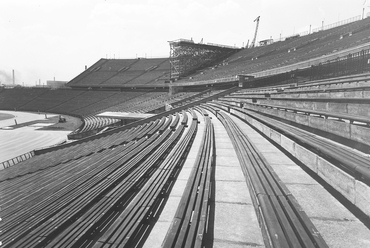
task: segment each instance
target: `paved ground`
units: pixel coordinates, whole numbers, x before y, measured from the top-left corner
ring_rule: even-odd
[[[0,111],[0,121],[10,119],[14,117],[13,115],[5,113],[1,113]]]
[[[265,247],[255,211],[249,191],[238,159],[232,143],[223,125],[214,115],[210,113],[215,132],[216,152],[215,181],[215,211],[214,234],[214,242],[213,247],[221,248],[236,247]]]
[[[37,149],[54,145],[63,142],[67,140],[67,136],[71,131],[73,125],[76,129],[78,124],[77,118],[69,117],[68,118],[64,128],[58,121],[58,115],[52,114],[43,114],[21,112],[9,111],[0,111],[0,113],[4,118],[0,122],[0,162],[2,162],[15,157],[31,151]]]

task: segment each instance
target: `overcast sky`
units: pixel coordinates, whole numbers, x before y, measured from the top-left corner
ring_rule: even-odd
[[[312,29],[322,26],[322,21],[326,25],[357,16],[361,16],[364,7],[366,13],[370,11],[370,1],[358,0],[180,0],[0,0],[0,83],[11,83],[12,68],[15,70],[17,84],[34,85],[41,79],[42,85],[55,77],[56,80],[69,81],[83,71],[85,65],[90,66],[101,58],[169,57],[168,41],[184,38],[199,42],[203,38],[205,43],[215,43],[240,47],[253,39],[255,28],[255,17],[261,16],[257,40],[284,37],[309,30],[310,24]]]

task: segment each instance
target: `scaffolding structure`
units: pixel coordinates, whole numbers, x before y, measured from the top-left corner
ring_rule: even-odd
[[[173,41],[169,41],[170,47],[170,78],[172,81],[188,76],[196,71],[204,68],[224,59],[234,53],[241,49],[229,46],[207,43],[208,44],[196,43],[192,40],[181,39]]]

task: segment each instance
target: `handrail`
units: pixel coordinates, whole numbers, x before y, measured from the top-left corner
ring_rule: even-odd
[[[313,29],[312,29],[311,33],[310,31],[306,31],[299,33],[294,34],[289,36],[283,37],[278,38],[273,40],[274,42],[283,41],[288,38],[294,37],[298,35],[301,37],[304,36],[315,33],[316,32],[322,31],[337,27],[347,24],[357,21],[361,20],[361,16],[359,15],[357,16],[340,21],[330,24]]]
[[[31,151],[15,157],[11,159],[4,161],[0,163],[0,170],[7,168],[19,163],[28,159],[34,156],[35,155],[34,151]]]

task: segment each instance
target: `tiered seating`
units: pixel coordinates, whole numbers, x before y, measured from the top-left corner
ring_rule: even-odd
[[[51,109],[69,101],[70,100],[77,97],[85,92],[84,90],[65,90],[59,89],[61,90],[48,90],[43,94],[39,96],[20,108],[19,109],[23,111],[39,111],[46,112]]]
[[[128,85],[132,85],[149,84],[154,82],[159,83],[165,83],[162,81],[163,82],[159,82],[159,79],[169,74],[169,70],[151,70],[137,77],[126,83]]]
[[[176,220],[170,228],[163,243],[163,247],[178,247],[183,245],[185,247],[202,247],[202,238],[207,232],[208,214],[210,210],[209,206],[211,199],[211,178],[212,170],[215,165],[215,150],[214,131],[208,114],[205,114],[206,129],[203,135],[200,153],[199,152],[195,162],[195,169],[192,170],[190,177],[180,201],[175,217]],[[190,223],[197,223],[197,225],[193,225]]]
[[[364,194],[370,185],[369,160],[368,156],[370,144],[370,114],[369,110],[370,104],[369,98],[370,88],[367,75],[359,75],[353,79],[346,77],[324,81],[308,83],[301,86],[277,90],[277,87],[271,87],[270,92],[266,87],[262,89],[245,89],[220,99],[217,103],[210,104],[228,111],[245,120],[292,155],[301,161],[310,169],[324,179],[342,195],[367,214],[369,214],[367,207],[358,200],[367,198]],[[355,189],[350,185],[356,185]]]
[[[172,175],[180,169],[183,163],[181,158],[185,156],[189,150],[196,132],[197,119],[191,120],[191,126],[186,133],[186,137],[181,144],[177,144],[185,130],[187,123],[187,113],[183,112],[181,124],[172,125],[172,116],[164,117],[140,126],[89,141],[37,156],[27,161],[5,171],[0,176],[0,183],[2,190],[2,218],[7,220],[2,227],[2,246],[28,247],[50,245],[54,247],[80,245],[91,241],[96,242],[96,230],[102,233],[116,231],[115,227],[107,230],[107,223],[120,226],[120,233],[115,242],[122,243],[139,242],[134,238],[138,235],[123,235],[123,229],[126,234],[140,233],[143,225],[147,225],[146,220],[150,219],[153,212],[159,213],[162,209],[159,204],[162,200],[163,194],[172,183],[174,179]],[[123,223],[120,215],[136,217]],[[105,244],[105,239],[113,236],[107,235],[100,238],[97,244]],[[140,200],[143,195],[146,202]],[[179,113],[176,118],[179,124]]]
[[[119,122],[119,120],[117,119],[111,118],[107,118],[99,117],[94,115],[90,115],[88,116],[84,116],[84,125],[79,132],[83,132],[91,130],[99,129],[103,127],[109,126],[115,123]]]
[[[308,246],[327,247],[326,243],[319,233],[307,214],[300,210],[301,208],[290,191],[283,183],[269,163],[256,146],[237,124],[223,111],[216,113],[217,108],[210,105],[202,107],[210,110],[218,117],[225,127],[233,144],[242,167],[243,173],[249,186],[253,201],[257,206],[257,215],[259,219],[269,220],[265,222],[260,222],[262,230],[266,230],[269,234],[273,247],[301,247],[300,240],[305,240],[303,245]]]
[[[165,79],[167,79],[169,75],[170,66],[169,61],[168,59],[159,59],[155,61],[154,60],[151,64],[146,63],[146,69],[145,73],[134,79],[128,82],[127,81],[127,85],[152,84],[151,83],[159,84],[163,84]],[[144,65],[141,66],[144,68]]]
[[[82,116],[86,116],[130,99],[143,93],[133,92],[101,91],[96,91],[61,89],[56,90],[33,88],[22,88],[18,89],[7,89],[0,93],[1,95],[0,102],[1,100],[0,109],[9,109],[13,110],[14,108],[25,111],[42,111],[49,112],[70,114]]]
[[[112,60],[104,59],[100,59],[99,61],[79,75],[72,80],[68,84],[69,86],[96,85],[102,84],[116,75],[128,69],[132,65],[138,61],[135,59],[117,59]]]
[[[53,108],[49,109],[49,111],[58,113],[62,113],[80,115],[88,115],[90,111],[93,111],[93,109],[87,108],[91,105],[99,102],[115,94],[117,92],[111,91],[85,91],[84,93],[64,103]]]
[[[190,96],[195,93],[179,93],[173,96],[169,97],[167,93],[159,92],[146,93],[140,92],[132,92],[128,93],[121,92],[113,96],[117,97],[121,95],[120,102],[115,102],[114,107],[106,108],[105,101],[111,102],[112,97],[107,98],[106,100],[100,101],[87,107],[90,108],[97,105],[94,109],[98,111],[91,114],[83,116],[84,120],[84,126],[79,130],[73,133],[81,132],[85,132],[96,129],[100,129],[104,127],[109,126],[120,121],[117,119],[97,117],[96,115],[103,112],[107,111],[120,112],[128,112],[147,113],[164,107],[166,103],[170,103],[178,101],[182,99]],[[122,96],[122,95],[128,97],[124,102]],[[82,108],[78,110],[81,111],[87,108]],[[111,106],[112,104],[108,105]]]
[[[117,119],[103,118],[94,116],[105,111],[116,111],[139,112],[144,113],[163,107],[167,101],[173,102],[192,94],[180,93],[175,96],[169,97],[168,93],[160,92],[130,92],[108,91],[75,90],[65,89],[61,90],[39,89],[12,89],[1,92],[1,101],[4,103],[0,105],[1,109],[9,109],[13,110],[15,107],[22,111],[38,111],[55,113],[78,116],[84,119],[85,125],[79,131],[86,131],[111,125],[119,121]]]
[[[155,103],[157,98],[160,97],[165,97],[169,94],[162,92],[152,92],[148,93],[145,93],[133,98],[126,102],[107,109],[106,111],[123,112],[135,112],[145,108],[150,105]]]
[[[0,93],[0,109],[7,110],[12,110],[20,108],[35,99],[36,99],[43,94],[48,91],[48,89],[40,88],[16,88],[12,89],[6,89],[1,92]]]
[[[207,80],[231,77],[240,74],[250,74],[291,64],[322,56],[326,54],[356,46],[370,41],[368,34],[370,27],[370,18],[366,19],[331,29],[314,33],[309,35],[294,39],[277,42],[267,46],[249,49],[245,49],[237,53],[230,57],[221,64],[203,71],[197,75],[192,75],[192,79],[184,79],[179,82],[187,82]],[[347,34],[353,30],[351,37]]]
[[[148,59],[141,58],[137,59],[102,59],[87,70],[69,82],[68,85],[72,87],[75,86],[85,86],[108,85],[112,86],[117,85],[140,85],[154,83],[163,83],[167,78],[170,66],[168,58]]]
[[[185,104],[199,100],[209,97],[213,95],[222,93],[224,91],[219,91],[209,92],[207,91],[203,93],[196,93],[192,92],[184,93],[179,93],[170,97],[165,93],[157,92],[145,93],[137,97],[116,106],[111,108],[106,109],[106,111],[119,112],[123,112],[152,113],[156,110],[163,111],[165,104],[169,104],[174,103],[175,106],[178,107]],[[86,119],[85,126],[78,130],[72,133],[69,137],[72,139],[80,139],[82,134],[82,137],[84,137],[95,134],[96,132],[91,133],[91,130],[96,129],[100,129],[119,121],[114,119],[107,119],[94,116],[91,115]],[[192,97],[194,95],[198,96],[196,98]],[[186,101],[188,97],[190,100]]]
[[[285,247],[314,246],[327,247],[325,242],[296,201],[292,194],[248,137],[226,112],[238,116],[298,160],[305,166],[324,180],[353,204],[369,216],[368,197],[370,182],[369,162],[370,132],[370,90],[369,75],[361,75],[352,78],[348,77],[311,82],[296,86],[287,85],[250,89],[244,89],[195,108],[203,117],[204,131],[200,149],[196,158],[192,160],[195,166],[190,175],[171,225],[163,243],[164,247],[204,247],[203,240],[209,238],[212,247],[213,228],[215,209],[209,206],[215,202],[215,143],[213,126],[209,111],[219,119],[226,128],[243,170],[262,229],[267,245]],[[141,125],[134,123],[129,126],[57,148],[50,152],[44,153],[3,171],[0,175],[1,202],[2,234],[1,245],[12,247],[141,247],[162,210],[197,132],[198,119],[193,110],[180,111],[174,110],[171,115],[157,116]],[[106,111],[149,112],[168,104],[179,102],[196,93],[180,93],[171,97],[162,92],[132,92],[77,90],[16,89],[0,91],[0,109],[39,110],[83,116],[85,123],[82,132],[110,125],[117,120],[95,117],[97,113]],[[264,70],[304,60],[340,49],[348,48],[369,40],[370,19],[294,39],[278,42],[268,46],[244,50],[228,59],[223,65],[196,76],[194,80],[211,79]],[[77,86],[126,84],[131,85],[158,83],[164,79],[169,65],[167,57],[160,59],[100,60],[68,84]],[[218,96],[222,91],[207,91],[190,99],[200,105],[205,97]],[[339,180],[349,182],[346,184],[336,184]]]
[[[353,81],[348,76],[346,80],[330,80],[330,82],[321,81],[320,83],[307,84],[303,86],[291,88],[287,88],[283,91],[267,92],[265,90],[261,92],[248,92],[248,89],[219,100],[231,101],[243,104],[245,108],[257,111],[304,126],[308,127],[338,136],[344,139],[342,142],[352,145],[362,150],[367,149],[361,146],[370,146],[370,136],[368,133],[368,126],[370,123],[370,111],[369,113],[370,102],[368,97],[370,94],[370,84],[367,79],[359,80],[359,78]]]

